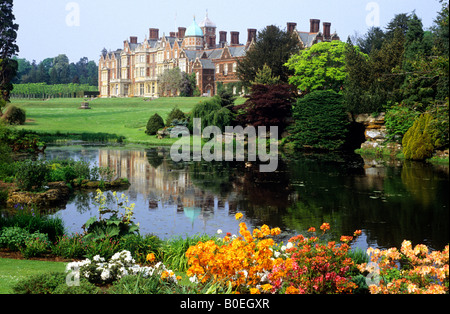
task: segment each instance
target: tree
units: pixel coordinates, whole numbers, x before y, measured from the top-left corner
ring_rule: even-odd
[[[376,107],[371,102],[368,93],[370,90],[373,83],[369,60],[369,56],[361,52],[358,46],[354,46],[350,38],[349,37],[345,50],[345,67],[347,74],[344,86],[344,91],[343,93],[346,106],[348,111],[353,115],[361,113],[373,112],[376,111]]]
[[[158,88],[160,89],[160,93],[167,96],[170,95],[175,96],[177,95],[181,85],[182,79],[182,73],[180,69],[178,68],[174,68],[169,70],[164,71],[161,75],[158,76]]]
[[[360,50],[364,53],[369,55],[372,51],[378,50],[381,49],[383,42],[384,41],[386,36],[382,29],[379,27],[371,27],[368,31],[363,37],[357,38],[355,40],[356,45],[359,46]]]
[[[251,93],[247,100],[243,105],[235,106],[233,109],[238,115],[236,119],[238,123],[242,125],[263,126],[269,127],[272,126],[278,126],[280,134],[284,131],[287,125],[287,119],[292,116],[292,105],[295,100],[295,96],[291,86],[285,84],[267,85],[258,84],[252,86]]]
[[[334,41],[330,42],[324,42],[313,45],[312,47],[303,51],[299,54],[292,56],[285,65],[295,74],[289,78],[289,83],[295,86],[300,90],[305,93],[311,92],[315,90],[322,90],[331,89],[338,92],[342,89],[346,77],[345,64],[345,48],[346,44],[340,41]]]
[[[287,83],[289,77],[292,73],[284,65],[293,54],[297,53],[302,48],[298,39],[293,33],[279,29],[277,26],[271,25],[266,27],[261,31],[257,35],[254,45],[250,47],[243,59],[238,61],[237,72],[239,78],[246,87],[250,87],[255,78],[258,71],[262,69],[266,65],[272,70],[273,76],[280,77],[280,83]]]
[[[12,92],[13,87],[11,82],[17,74],[18,64],[16,60],[12,59],[20,50],[16,44],[18,25],[14,23],[15,18],[13,14],[13,0],[2,0],[0,3],[0,116],[2,113],[2,109],[9,100],[11,90]]]
[[[303,149],[308,148],[330,150],[340,150],[345,143],[348,130],[348,121],[346,109],[343,100],[343,96],[332,90],[317,90],[299,99],[294,107],[293,112],[294,124],[287,130],[290,134],[287,139],[288,142],[292,142],[296,149]]]
[[[272,72],[272,69],[266,64],[264,64],[263,68],[258,70],[256,74],[255,79],[252,83],[252,85],[259,84],[267,85],[271,85],[280,84],[280,76],[274,76]]]

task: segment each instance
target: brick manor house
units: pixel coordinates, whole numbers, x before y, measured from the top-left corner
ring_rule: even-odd
[[[215,96],[218,84],[226,85],[240,82],[237,75],[237,61],[245,56],[246,52],[250,49],[257,33],[257,29],[248,29],[248,36],[245,44],[240,43],[239,32],[230,31],[231,39],[229,43],[227,39],[227,31],[219,31],[219,39],[217,43],[217,27],[207,16],[199,25],[194,18],[189,28],[179,27],[177,32],[171,32],[167,35],[159,36],[159,29],[150,28],[148,37],[142,42],[138,42],[138,38],[133,36],[124,41],[123,48],[115,51],[103,51],[99,63],[99,85],[100,97],[160,97],[158,86],[158,78],[164,71],[178,67],[182,71],[190,74],[195,73],[197,86],[203,96]],[[323,32],[320,31],[320,20],[310,19],[310,32],[297,31],[295,23],[287,23],[287,30],[296,34],[301,44],[307,48],[318,42],[325,41],[340,40],[336,33],[331,34],[331,23],[323,22]],[[236,83],[233,89],[236,94],[242,92],[236,89]]]

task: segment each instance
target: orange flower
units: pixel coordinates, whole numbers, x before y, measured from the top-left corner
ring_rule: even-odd
[[[300,290],[292,286],[289,286],[286,290],[286,294],[299,294],[300,291],[298,291]]]
[[[325,231],[330,229],[330,227],[329,223],[323,223],[320,228],[324,233]]]
[[[151,253],[147,255],[146,259],[147,261],[152,263],[153,262],[156,260],[155,254],[153,253]]]
[[[238,220],[240,220],[243,216],[243,214],[242,213],[238,213],[235,215],[235,219]]]
[[[354,232],[354,236],[356,237],[361,235],[362,234],[362,230],[357,230]]]
[[[343,242],[349,242],[354,238],[351,236],[341,236],[340,241]]]
[[[308,230],[308,232],[316,232],[316,229],[314,227],[310,227]]]

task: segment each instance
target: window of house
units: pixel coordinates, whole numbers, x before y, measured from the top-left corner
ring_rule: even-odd
[[[237,70],[237,63],[235,63],[237,62],[233,63],[233,72],[236,72]]]

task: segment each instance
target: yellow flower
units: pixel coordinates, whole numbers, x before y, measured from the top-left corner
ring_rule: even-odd
[[[250,294],[261,294],[259,289],[255,288],[251,288],[250,290]]]
[[[265,284],[260,287],[264,290],[262,291],[268,292],[273,288],[272,285],[268,284]]]
[[[238,220],[240,220],[243,216],[243,214],[242,213],[238,213],[235,215],[235,219]]]

